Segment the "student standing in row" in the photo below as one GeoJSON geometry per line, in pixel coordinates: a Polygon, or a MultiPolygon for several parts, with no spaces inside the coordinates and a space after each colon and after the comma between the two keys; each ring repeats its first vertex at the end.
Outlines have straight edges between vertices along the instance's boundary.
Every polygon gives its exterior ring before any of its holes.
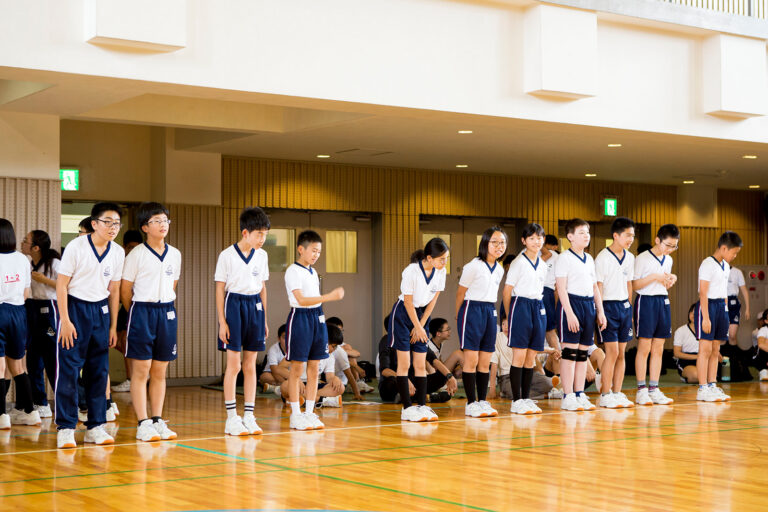
{"type": "Polygon", "coordinates": [[[138,422],[136,439],[143,441],[176,439],[176,433],[169,429],[162,416],[166,385],[166,373],[169,362],[177,359],[177,327],[178,321],[174,304],[181,265],[181,252],[164,242],[171,222],[167,208],[157,202],[146,202],[139,206],[137,217],[139,226],[146,236],[146,242],[133,248],[126,258],[121,283],[121,296],[123,307],[129,311],[125,355],[133,370],[131,384],[131,398],[138,422]],[[152,415],[147,414],[147,381],[149,381],[149,393],[152,415]]]}
{"type": "MultiPolygon", "coordinates": [[[[495,348],[495,341],[498,328],[497,313],[495,308],[499,286],[503,277],[503,270],[498,261],[506,253],[507,239],[506,233],[499,227],[495,226],[483,231],[478,250],[478,256],[463,267],[456,298],[457,325],[460,344],[464,358],[462,377],[467,398],[465,415],[473,417],[497,416],[498,412],[486,400],[489,382],[490,360],[495,348]]],[[[452,371],[447,377],[452,377],[452,371]]]]}
{"type": "Polygon", "coordinates": [[[426,406],[427,383],[426,362],[427,343],[429,339],[425,329],[440,293],[445,289],[446,269],[449,247],[441,238],[432,238],[427,243],[424,249],[414,252],[411,257],[411,263],[403,270],[400,289],[401,293],[391,311],[388,329],[389,343],[397,352],[397,382],[400,398],[403,405],[401,416],[402,421],[437,421],[437,416],[432,409],[426,406]],[[412,405],[408,374],[413,357],[415,397],[418,405],[412,405]]]}
{"type": "Polygon", "coordinates": [[[701,263],[698,274],[699,282],[698,288],[699,300],[694,314],[696,336],[699,341],[699,351],[696,365],[699,384],[696,400],[709,402],[730,400],[731,397],[724,393],[716,384],[720,355],[720,345],[727,342],[729,324],[727,298],[727,289],[730,272],[730,264],[736,257],[743,245],[741,237],[736,232],[726,231],[719,238],[716,251],[701,263]]]}
{"type": "Polygon", "coordinates": [[[596,319],[599,330],[606,329],[606,320],[602,306],[602,301],[596,278],[594,260],[586,251],[590,241],[589,225],[586,221],[577,218],[569,221],[565,227],[567,237],[571,244],[570,248],[562,253],[555,264],[556,287],[560,301],[558,307],[559,333],[563,348],[560,370],[565,395],[561,403],[561,408],[568,411],[587,410],[594,410],[595,406],[589,400],[584,391],[588,360],[588,349],[594,342],[594,329],[596,319]]]}
{"type": "Polygon", "coordinates": [[[630,300],[632,296],[632,282],[634,271],[634,256],[628,251],[635,239],[634,222],[626,217],[618,217],[612,222],[611,231],[613,239],[612,244],[601,251],[595,259],[596,276],[603,303],[607,324],[604,330],[599,331],[600,338],[604,344],[606,356],[601,369],[601,384],[599,406],[609,408],[628,408],[634,405],[622,392],[625,369],[625,357],[626,343],[632,339],[632,310],[630,300]]]}
{"type": "Polygon", "coordinates": [[[57,295],[60,317],[57,352],[56,407],[55,421],[58,425],[57,446],[61,448],[72,448],[76,446],[74,434],[77,421],[77,376],[82,368],[88,410],[86,443],[109,444],[115,441],[103,428],[106,418],[106,402],[104,398],[108,374],[108,348],[115,345],[117,338],[116,326],[119,303],[119,287],[124,259],[124,250],[113,241],[120,229],[122,209],[114,203],[96,203],[91,212],[93,234],[77,237],[69,243],[62,259],[57,282],[57,295]]]}
{"type": "Polygon", "coordinates": [[[742,305],[739,299],[739,293],[743,297],[744,303],[743,318],[749,321],[751,317],[750,308],[750,300],[743,272],[739,269],[735,267],[731,267],[730,273],[728,279],[728,286],[727,290],[728,298],[729,329],[728,338],[728,345],[733,346],[738,346],[738,331],[740,320],[742,316],[742,305]]]}
{"type": "Polygon", "coordinates": [[[548,270],[543,292],[543,301],[546,312],[546,338],[548,345],[556,350],[556,357],[559,358],[560,344],[557,334],[556,297],[555,290],[556,281],[555,272],[555,264],[559,255],[556,249],[558,245],[558,240],[554,235],[548,234],[542,247],[540,256],[542,260],[546,265],[548,270]]]}
{"type": "Polygon", "coordinates": [[[216,307],[219,326],[218,339],[218,349],[226,352],[226,366],[223,385],[226,413],[225,434],[236,436],[263,433],[253,416],[256,390],[256,365],[258,352],[265,350],[265,340],[269,333],[266,321],[267,293],[265,282],[269,279],[268,255],[262,248],[270,227],[269,218],[260,207],[244,208],[239,218],[241,240],[221,252],[218,258],[214,277],[216,307]],[[237,414],[236,381],[241,368],[241,351],[243,360],[244,413],[242,417],[237,414]]]}
{"type": "Polygon", "coordinates": [[[637,294],[634,311],[635,321],[635,332],[638,339],[638,345],[635,365],[638,389],[635,401],[638,405],[651,405],[656,404],[665,405],[673,403],[673,399],[666,397],[658,386],[662,365],[664,341],[672,335],[671,322],[671,307],[667,290],[677,282],[677,276],[671,273],[673,261],[669,255],[678,248],[680,233],[678,227],[673,224],[667,224],[660,227],[655,238],[655,245],[650,249],[639,254],[635,260],[633,287],[637,294]],[[646,369],[648,369],[649,381],[646,386],[646,369]]]}
{"type": "Polygon", "coordinates": [[[512,397],[511,412],[517,414],[538,414],[543,412],[530,398],[536,354],[544,350],[546,331],[546,311],[542,299],[548,268],[539,255],[544,241],[545,231],[539,224],[531,223],[522,228],[521,238],[525,249],[511,264],[508,271],[503,296],[505,311],[509,311],[508,334],[508,344],[513,350],[513,360],[509,371],[512,397]]]}

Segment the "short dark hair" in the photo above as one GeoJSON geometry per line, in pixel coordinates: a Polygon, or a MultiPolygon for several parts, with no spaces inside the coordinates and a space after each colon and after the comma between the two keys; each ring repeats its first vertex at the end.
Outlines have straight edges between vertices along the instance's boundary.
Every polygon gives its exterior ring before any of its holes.
{"type": "Polygon", "coordinates": [[[446,319],[437,317],[433,319],[429,322],[428,327],[430,334],[433,338],[437,334],[444,325],[448,323],[446,319]]]}
{"type": "Polygon", "coordinates": [[[155,215],[165,214],[169,218],[169,211],[163,204],[156,202],[144,202],[139,205],[137,213],[137,219],[139,227],[146,225],[151,218],[155,215]]]}
{"type": "Polygon", "coordinates": [[[738,247],[743,247],[743,243],[742,239],[739,234],[733,231],[725,231],[720,237],[718,241],[718,247],[725,246],[729,249],[732,249],[738,247]]]}
{"type": "Polygon", "coordinates": [[[278,337],[279,338],[285,334],[286,332],[286,324],[282,324],[278,329],[277,333],[278,337]]]}
{"type": "Polygon", "coordinates": [[[690,316],[690,315],[695,309],[698,303],[696,301],[694,304],[693,302],[689,308],[688,313],[686,318],[690,316]]]}
{"type": "Polygon", "coordinates": [[[81,220],[79,224],[78,225],[79,228],[84,230],[87,233],[92,233],[95,231],[94,230],[91,223],[92,221],[92,217],[88,216],[81,220]]]}
{"type": "Polygon", "coordinates": [[[336,316],[326,319],[326,323],[330,325],[334,325],[340,328],[343,328],[343,323],[342,321],[339,317],[336,316]]]}
{"type": "Polygon", "coordinates": [[[136,243],[141,244],[144,240],[142,233],[137,230],[133,229],[131,230],[127,230],[123,235],[123,247],[131,243],[136,243]]]}
{"type": "Polygon", "coordinates": [[[635,228],[635,223],[630,219],[626,217],[618,217],[612,222],[611,229],[611,234],[621,234],[625,231],[631,228],[635,228]]]}
{"type": "Polygon", "coordinates": [[[543,227],[536,223],[529,223],[522,228],[521,235],[522,239],[525,239],[529,237],[534,235],[545,236],[545,232],[543,227]]]}
{"type": "Polygon", "coordinates": [[[650,243],[643,243],[638,246],[637,253],[639,254],[649,250],[653,247],[650,243]]]}
{"type": "Polygon", "coordinates": [[[4,218],[0,218],[0,253],[11,253],[15,251],[17,246],[15,231],[11,222],[4,218]]]}
{"type": "Polygon", "coordinates": [[[322,243],[322,237],[316,232],[312,230],[305,230],[300,233],[297,238],[297,247],[301,246],[305,248],[311,244],[316,243],[322,243]]]}
{"type": "Polygon", "coordinates": [[[384,319],[383,324],[384,322],[384,327],[387,332],[389,331],[390,324],[391,314],[388,314],[384,319]]]}
{"type": "Polygon", "coordinates": [[[580,218],[575,218],[568,221],[565,226],[565,230],[566,234],[571,234],[575,233],[576,229],[582,226],[589,226],[588,222],[580,218]]]}
{"type": "Polygon", "coordinates": [[[660,227],[657,233],[657,238],[662,241],[668,238],[680,239],[680,232],[678,227],[674,224],[665,224],[660,227]]]}
{"type": "Polygon", "coordinates": [[[121,218],[123,215],[123,210],[120,206],[115,203],[111,202],[99,202],[94,205],[91,211],[91,220],[97,220],[102,213],[109,211],[113,211],[117,213],[121,218]]]}
{"type": "Polygon", "coordinates": [[[328,333],[328,345],[338,345],[344,343],[343,333],[341,329],[337,326],[332,324],[326,324],[327,329],[328,333]]]}
{"type": "Polygon", "coordinates": [[[269,218],[265,212],[260,207],[247,207],[242,210],[239,217],[240,231],[245,230],[249,232],[264,230],[269,230],[271,225],[269,218]]]}
{"type": "Polygon", "coordinates": [[[557,246],[559,245],[559,241],[555,235],[551,234],[547,234],[545,237],[545,241],[544,244],[547,245],[552,245],[557,246]]]}
{"type": "Polygon", "coordinates": [[[438,237],[434,237],[427,242],[424,249],[420,249],[411,254],[411,263],[416,263],[424,259],[428,256],[435,258],[449,251],[449,247],[445,241],[438,237]]]}
{"type": "Polygon", "coordinates": [[[510,264],[515,259],[516,255],[517,254],[512,253],[507,255],[506,255],[503,261],[503,266],[506,266],[510,264]]]}
{"type": "Polygon", "coordinates": [[[482,234],[478,249],[478,258],[483,261],[486,261],[488,256],[488,247],[491,239],[493,235],[497,232],[502,234],[506,242],[508,242],[508,238],[506,233],[501,227],[497,226],[492,226],[484,231],[482,234]]]}

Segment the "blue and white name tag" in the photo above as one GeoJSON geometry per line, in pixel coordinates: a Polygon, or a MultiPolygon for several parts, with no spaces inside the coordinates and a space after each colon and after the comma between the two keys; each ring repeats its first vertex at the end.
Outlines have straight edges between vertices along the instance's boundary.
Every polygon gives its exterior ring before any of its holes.
{"type": "Polygon", "coordinates": [[[263,307],[262,303],[257,303],[256,306],[257,311],[262,311],[263,307]]]}
{"type": "Polygon", "coordinates": [[[107,305],[103,305],[102,308],[103,314],[108,314],[109,312],[109,306],[107,305]]]}
{"type": "Polygon", "coordinates": [[[495,317],[499,316],[497,314],[497,312],[494,308],[493,312],[493,316],[495,317]]]}
{"type": "Polygon", "coordinates": [[[627,300],[624,304],[624,308],[626,309],[630,308],[630,304],[627,300]]]}
{"type": "Polygon", "coordinates": [[[669,305],[670,303],[669,299],[667,297],[664,301],[665,305],[669,305]]]}
{"type": "Polygon", "coordinates": [[[176,318],[175,311],[168,311],[167,314],[167,319],[169,320],[173,320],[176,318]]]}
{"type": "Polygon", "coordinates": [[[732,305],[736,305],[737,301],[738,300],[733,299],[731,301],[730,299],[730,304],[732,305]]]}
{"type": "Polygon", "coordinates": [[[543,308],[539,310],[541,315],[546,315],[546,310],[547,309],[543,308]]]}
{"type": "Polygon", "coordinates": [[[40,313],[43,314],[47,314],[49,312],[49,308],[47,307],[43,307],[40,309],[40,313]]]}
{"type": "Polygon", "coordinates": [[[320,315],[318,318],[320,323],[325,323],[325,317],[324,315],[320,315]]]}

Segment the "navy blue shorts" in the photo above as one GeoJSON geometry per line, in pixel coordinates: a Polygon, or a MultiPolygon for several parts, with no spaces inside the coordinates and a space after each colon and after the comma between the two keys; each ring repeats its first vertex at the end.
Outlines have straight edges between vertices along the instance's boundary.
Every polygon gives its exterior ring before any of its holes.
{"type": "Polygon", "coordinates": [[[318,306],[311,308],[292,308],[286,322],[286,360],[291,361],[323,360],[329,357],[328,346],[328,334],[322,307],[318,306]]]}
{"type": "MultiPolygon", "coordinates": [[[[419,353],[426,353],[427,349],[427,343],[418,342],[413,344],[410,343],[410,334],[414,326],[407,312],[403,301],[398,300],[394,305],[391,312],[388,332],[389,346],[399,351],[411,351],[419,353]]],[[[420,320],[426,308],[415,308],[418,319],[420,320]]],[[[429,325],[429,320],[428,318],[425,325],[429,325]]]]}
{"type": "Polygon", "coordinates": [[[740,319],[741,304],[737,296],[728,296],[728,307],[729,323],[732,324],[739,325],[740,319]]]}
{"type": "Polygon", "coordinates": [[[546,331],[555,330],[557,329],[557,318],[555,294],[554,290],[545,286],[543,290],[543,302],[546,313],[546,331]]]}
{"type": "Polygon", "coordinates": [[[498,328],[495,304],[490,302],[473,301],[465,300],[459,308],[457,326],[461,350],[495,352],[495,341],[498,328]]]}
{"type": "Polygon", "coordinates": [[[578,332],[571,332],[568,327],[567,317],[560,302],[557,305],[558,335],[562,343],[579,344],[585,346],[589,346],[594,344],[594,336],[596,316],[596,311],[593,297],[587,297],[577,296],[569,294],[569,301],[572,309],[578,320],[580,328],[578,332]]]}
{"type": "Polygon", "coordinates": [[[603,343],[608,342],[620,342],[625,343],[631,340],[633,335],[632,324],[632,309],[629,300],[623,301],[603,301],[604,313],[607,320],[606,330],[598,331],[600,338],[603,343]]]}
{"type": "Polygon", "coordinates": [[[708,299],[708,309],[711,326],[710,333],[703,332],[702,325],[703,317],[699,302],[697,302],[694,312],[695,335],[698,340],[716,340],[725,341],[728,339],[729,321],[725,299],[708,299]]]}
{"type": "Polygon", "coordinates": [[[523,297],[513,296],[510,303],[510,317],[508,323],[509,336],[508,343],[509,347],[521,349],[531,349],[537,351],[543,351],[545,342],[547,320],[545,307],[542,300],[535,300],[523,297]]]}
{"type": "Polygon", "coordinates": [[[671,327],[671,310],[668,296],[664,295],[637,295],[634,307],[634,319],[636,336],[639,338],[650,339],[665,339],[670,338],[672,334],[671,327]]]}
{"type": "Polygon", "coordinates": [[[224,344],[219,338],[218,343],[218,349],[222,351],[230,350],[239,352],[243,350],[256,352],[265,350],[265,315],[259,294],[247,295],[232,293],[227,293],[225,300],[225,317],[229,330],[229,344],[224,344]]]}
{"type": "Polygon", "coordinates": [[[26,310],[23,305],[16,305],[4,303],[0,303],[0,357],[5,356],[18,361],[24,357],[26,351],[27,335],[27,325],[26,310]]]}
{"type": "Polygon", "coordinates": [[[177,318],[173,302],[163,303],[134,302],[131,307],[127,324],[127,335],[125,357],[140,360],[172,361],[177,358],[177,318]]]}

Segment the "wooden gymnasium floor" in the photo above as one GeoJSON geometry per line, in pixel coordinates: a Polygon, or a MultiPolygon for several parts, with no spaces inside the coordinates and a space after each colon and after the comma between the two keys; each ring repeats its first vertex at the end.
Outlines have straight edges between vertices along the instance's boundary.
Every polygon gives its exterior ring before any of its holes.
{"type": "Polygon", "coordinates": [[[613,411],[560,413],[558,401],[540,402],[545,414],[534,417],[509,417],[508,402],[496,401],[501,417],[494,419],[468,419],[463,416],[463,399],[434,407],[441,420],[433,424],[400,424],[396,405],[354,405],[320,411],[327,430],[302,433],[288,431],[288,418],[278,399],[258,398],[257,415],[265,433],[262,437],[226,438],[222,434],[224,416],[221,393],[194,387],[168,389],[167,411],[179,440],[147,444],[135,442],[135,420],[125,393],[115,395],[121,409],[115,446],[105,448],[89,446],[59,452],[55,447],[55,428],[47,422],[42,428],[18,427],[0,433],[0,510],[132,510],[306,510],[393,511],[470,510],[493,511],[530,510],[747,511],[768,509],[768,459],[763,452],[768,436],[768,382],[726,385],[734,399],[730,404],[696,404],[694,386],[667,389],[677,404],[613,411]]]}

